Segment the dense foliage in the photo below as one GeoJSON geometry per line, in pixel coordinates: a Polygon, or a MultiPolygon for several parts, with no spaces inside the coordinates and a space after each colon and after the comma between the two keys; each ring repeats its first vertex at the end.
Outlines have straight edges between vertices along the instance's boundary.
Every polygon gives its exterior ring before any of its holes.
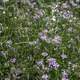
{"type": "Polygon", "coordinates": [[[80,0],[0,0],[0,80],[80,80],[80,0]]]}

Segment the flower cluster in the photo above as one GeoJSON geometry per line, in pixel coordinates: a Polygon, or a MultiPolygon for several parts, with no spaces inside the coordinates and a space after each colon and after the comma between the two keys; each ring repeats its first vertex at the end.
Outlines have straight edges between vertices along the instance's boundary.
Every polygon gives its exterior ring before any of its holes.
{"type": "Polygon", "coordinates": [[[52,68],[57,69],[59,66],[59,64],[57,63],[55,58],[52,58],[48,59],[49,63],[49,67],[52,68]]]}
{"type": "Polygon", "coordinates": [[[0,80],[46,80],[79,80],[80,78],[80,26],[80,0],[0,0],[0,80]]]}

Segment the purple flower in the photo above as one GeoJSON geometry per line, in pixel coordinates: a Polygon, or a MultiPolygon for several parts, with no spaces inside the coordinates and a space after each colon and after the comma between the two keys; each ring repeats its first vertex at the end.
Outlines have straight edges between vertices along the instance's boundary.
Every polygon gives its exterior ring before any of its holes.
{"type": "Polygon", "coordinates": [[[63,14],[63,18],[68,19],[72,17],[73,17],[72,13],[68,11],[66,13],[66,10],[63,14]]]}
{"type": "Polygon", "coordinates": [[[56,44],[61,44],[62,40],[61,36],[57,35],[55,35],[53,40],[52,38],[52,42],[54,42],[56,44]]]}
{"type": "Polygon", "coordinates": [[[62,80],[68,80],[70,79],[62,78],[62,80]]]}
{"type": "Polygon", "coordinates": [[[39,34],[41,40],[46,40],[47,39],[47,35],[45,33],[41,32],[39,34]]]}
{"type": "Polygon", "coordinates": [[[62,80],[69,80],[68,77],[68,75],[66,71],[63,71],[62,74],[62,80]]]}
{"type": "Polygon", "coordinates": [[[51,59],[48,59],[49,63],[49,67],[52,68],[56,69],[60,66],[59,65],[56,61],[57,60],[53,58],[49,58],[51,59]]]}

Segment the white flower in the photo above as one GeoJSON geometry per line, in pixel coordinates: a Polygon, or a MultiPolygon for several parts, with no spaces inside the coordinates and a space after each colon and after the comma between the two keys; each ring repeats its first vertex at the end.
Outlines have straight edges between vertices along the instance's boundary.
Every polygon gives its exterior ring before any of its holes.
{"type": "Polygon", "coordinates": [[[3,11],[3,15],[4,14],[7,12],[3,11]]]}
{"type": "Polygon", "coordinates": [[[44,29],[43,32],[46,33],[49,31],[46,29],[44,29]]]}
{"type": "Polygon", "coordinates": [[[8,2],[10,0],[3,0],[3,2],[8,2]]]}
{"type": "Polygon", "coordinates": [[[30,41],[29,43],[30,45],[34,45],[38,44],[39,40],[37,39],[38,40],[30,41]]]}
{"type": "Polygon", "coordinates": [[[51,43],[52,38],[49,38],[47,39],[46,40],[47,43],[51,43]]]}
{"type": "Polygon", "coordinates": [[[43,56],[45,57],[49,55],[48,54],[47,52],[43,52],[42,55],[43,56]]]}
{"type": "Polygon", "coordinates": [[[13,40],[9,40],[6,42],[7,46],[11,46],[13,42],[11,41],[13,40]]]}
{"type": "Polygon", "coordinates": [[[61,55],[62,59],[63,59],[67,58],[67,54],[66,56],[64,53],[61,55]]]}
{"type": "Polygon", "coordinates": [[[54,15],[52,18],[53,21],[56,21],[56,17],[54,15]]]}
{"type": "Polygon", "coordinates": [[[47,74],[43,74],[42,77],[43,80],[48,80],[48,75],[47,74]]]}
{"type": "Polygon", "coordinates": [[[10,80],[10,78],[5,78],[5,80],[10,80]]]}
{"type": "Polygon", "coordinates": [[[62,4],[62,7],[65,8],[69,8],[70,7],[67,2],[66,2],[62,4]]]}
{"type": "Polygon", "coordinates": [[[56,10],[52,9],[52,13],[56,12],[54,11],[56,10]]]}
{"type": "Polygon", "coordinates": [[[41,61],[37,61],[36,64],[40,66],[44,65],[43,64],[43,60],[39,60],[41,61]]]}
{"type": "Polygon", "coordinates": [[[3,51],[0,51],[0,56],[2,56],[6,57],[6,55],[7,53],[3,51]]]}
{"type": "Polygon", "coordinates": [[[74,71],[76,67],[77,69],[78,65],[76,64],[72,64],[72,70],[74,71]]]}
{"type": "Polygon", "coordinates": [[[72,32],[73,28],[71,26],[69,29],[68,27],[68,32],[72,32]]]}
{"type": "Polygon", "coordinates": [[[71,5],[74,7],[78,6],[77,5],[73,0],[70,0],[71,5]]]}

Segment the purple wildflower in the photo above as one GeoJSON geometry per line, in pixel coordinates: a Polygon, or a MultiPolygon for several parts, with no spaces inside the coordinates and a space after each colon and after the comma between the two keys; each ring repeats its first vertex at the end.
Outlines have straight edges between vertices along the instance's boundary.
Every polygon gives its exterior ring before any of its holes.
{"type": "Polygon", "coordinates": [[[61,44],[62,40],[62,39],[59,35],[55,35],[54,38],[53,40],[52,38],[52,42],[54,42],[56,44],[61,44]]]}
{"type": "Polygon", "coordinates": [[[46,40],[47,38],[46,34],[42,32],[40,32],[39,35],[41,40],[46,40]]]}
{"type": "Polygon", "coordinates": [[[62,74],[62,80],[69,80],[68,77],[68,75],[66,71],[63,71],[62,74]]]}
{"type": "Polygon", "coordinates": [[[72,13],[68,11],[65,11],[63,14],[63,18],[68,19],[72,17],[73,17],[72,13]]]}
{"type": "Polygon", "coordinates": [[[52,58],[48,59],[49,61],[49,67],[52,68],[56,69],[60,66],[59,65],[56,61],[56,59],[52,58]]]}

